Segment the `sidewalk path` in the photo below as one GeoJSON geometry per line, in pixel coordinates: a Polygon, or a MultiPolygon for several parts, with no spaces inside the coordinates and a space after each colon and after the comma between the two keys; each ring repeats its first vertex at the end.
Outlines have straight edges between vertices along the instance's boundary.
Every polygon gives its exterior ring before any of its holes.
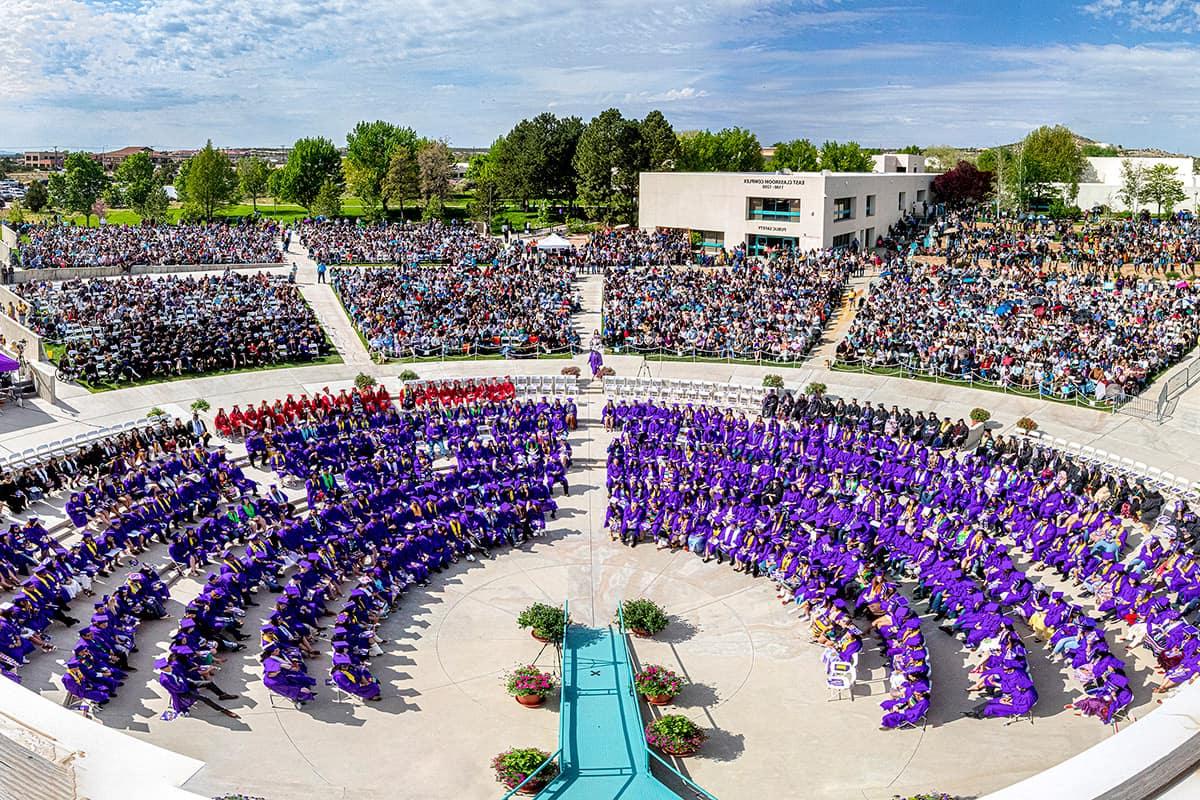
{"type": "Polygon", "coordinates": [[[298,266],[297,282],[305,298],[309,303],[323,328],[346,364],[368,366],[373,363],[368,352],[341,306],[331,287],[326,283],[316,283],[316,265],[307,252],[294,237],[284,256],[286,262],[298,266]]]}

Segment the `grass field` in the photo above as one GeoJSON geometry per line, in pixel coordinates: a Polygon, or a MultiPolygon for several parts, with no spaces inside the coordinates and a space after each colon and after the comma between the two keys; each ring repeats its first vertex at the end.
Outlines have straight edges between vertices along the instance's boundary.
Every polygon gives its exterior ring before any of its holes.
{"type": "MultiPolygon", "coordinates": [[[[537,226],[539,213],[536,208],[526,211],[515,201],[505,201],[500,203],[492,223],[492,232],[499,234],[506,222],[513,230],[522,231],[527,221],[531,226],[537,226]]],[[[308,210],[295,204],[277,203],[272,198],[261,198],[257,206],[260,217],[288,223],[310,216],[308,210]]],[[[444,202],[445,218],[450,219],[467,220],[468,205],[474,198],[473,191],[451,193],[444,202]]],[[[52,211],[37,213],[24,210],[25,220],[32,222],[50,221],[59,216],[75,225],[97,227],[100,221],[95,215],[85,218],[83,214],[57,215],[52,211]]],[[[114,225],[134,225],[142,223],[141,217],[130,209],[114,208],[106,212],[106,223],[114,225]]],[[[240,202],[217,210],[216,217],[223,219],[237,219],[254,215],[254,207],[248,202],[240,202]]],[[[355,218],[363,216],[363,205],[359,198],[345,195],[342,202],[342,217],[355,218]]],[[[414,221],[421,219],[424,206],[411,200],[405,204],[403,220],[414,221]]],[[[176,224],[182,216],[182,207],[177,204],[168,209],[168,220],[176,224]]],[[[389,211],[389,219],[396,222],[401,219],[400,210],[393,204],[389,211]]],[[[550,221],[554,224],[561,224],[567,221],[562,215],[551,214],[550,221]]],[[[0,219],[7,219],[10,209],[2,209],[0,219]]]]}

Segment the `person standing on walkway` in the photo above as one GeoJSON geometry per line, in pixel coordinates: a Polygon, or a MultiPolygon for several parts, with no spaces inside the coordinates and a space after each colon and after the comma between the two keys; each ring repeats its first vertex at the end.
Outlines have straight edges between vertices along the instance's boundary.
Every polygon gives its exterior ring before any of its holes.
{"type": "Polygon", "coordinates": [[[323,261],[319,261],[317,265],[317,275],[318,283],[326,283],[325,278],[327,266],[323,261]]]}

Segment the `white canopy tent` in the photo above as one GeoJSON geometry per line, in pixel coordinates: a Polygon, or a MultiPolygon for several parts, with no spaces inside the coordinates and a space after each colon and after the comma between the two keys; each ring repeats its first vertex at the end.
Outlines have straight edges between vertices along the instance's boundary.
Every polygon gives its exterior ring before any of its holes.
{"type": "Polygon", "coordinates": [[[572,245],[564,238],[557,234],[552,233],[538,241],[537,249],[548,251],[570,249],[572,245]]]}

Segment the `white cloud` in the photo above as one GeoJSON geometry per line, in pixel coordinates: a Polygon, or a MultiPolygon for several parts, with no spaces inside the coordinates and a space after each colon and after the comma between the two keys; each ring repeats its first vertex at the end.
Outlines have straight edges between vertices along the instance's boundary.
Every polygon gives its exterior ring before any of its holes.
{"type": "Polygon", "coordinates": [[[1192,33],[1200,31],[1200,3],[1184,0],[1095,0],[1080,7],[1084,12],[1098,19],[1125,25],[1134,30],[1155,33],[1192,33]]]}
{"type": "MultiPolygon", "coordinates": [[[[574,0],[460,0],[451,4],[427,0],[321,0],[0,0],[5,15],[0,30],[0,146],[195,146],[210,136],[219,144],[283,144],[303,135],[323,134],[340,141],[358,119],[386,118],[462,145],[485,145],[519,119],[548,109],[589,118],[610,105],[638,117],[661,105],[678,129],[749,126],[765,141],[801,136],[858,139],[867,144],[954,142],[969,144],[1012,140],[1041,122],[1063,122],[1099,140],[1199,150],[1200,95],[1192,88],[1200,57],[1185,45],[1064,45],[1044,47],[985,47],[896,35],[896,19],[918,31],[931,11],[825,0],[699,0],[671,5],[622,0],[579,3],[574,0]]],[[[1175,0],[1093,0],[1084,12],[1109,24],[1189,25],[1198,3],[1175,0]]]]}

